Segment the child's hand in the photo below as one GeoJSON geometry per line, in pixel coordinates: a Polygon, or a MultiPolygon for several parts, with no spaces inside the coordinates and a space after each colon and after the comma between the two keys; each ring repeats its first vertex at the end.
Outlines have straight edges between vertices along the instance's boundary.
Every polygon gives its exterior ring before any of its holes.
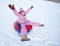
{"type": "Polygon", "coordinates": [[[33,7],[34,6],[31,6],[31,10],[33,7]]]}
{"type": "Polygon", "coordinates": [[[15,9],[14,7],[14,3],[13,6],[10,4],[9,3],[8,7],[13,10],[15,9]]]}
{"type": "Polygon", "coordinates": [[[40,27],[44,27],[44,24],[40,24],[40,27]]]}

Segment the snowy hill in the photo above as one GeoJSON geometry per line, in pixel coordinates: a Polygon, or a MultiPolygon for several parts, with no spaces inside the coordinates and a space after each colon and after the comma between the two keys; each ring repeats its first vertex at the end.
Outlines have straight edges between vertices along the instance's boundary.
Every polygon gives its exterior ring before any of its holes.
{"type": "Polygon", "coordinates": [[[7,1],[1,0],[0,3],[0,46],[60,46],[60,35],[59,37],[60,33],[60,4],[59,3],[55,3],[47,1],[40,0],[36,1],[38,0],[29,0],[31,1],[27,0],[5,0],[7,1]],[[21,39],[16,31],[15,31],[13,26],[15,21],[17,20],[17,18],[12,11],[8,8],[8,4],[14,4],[18,12],[21,6],[22,7],[23,7],[24,10],[27,10],[32,4],[34,7],[31,11],[27,16],[27,19],[31,21],[40,23],[44,23],[46,25],[42,28],[43,27],[33,27],[32,31],[28,34],[28,37],[30,37],[31,41],[23,42],[19,40],[21,39]]]}

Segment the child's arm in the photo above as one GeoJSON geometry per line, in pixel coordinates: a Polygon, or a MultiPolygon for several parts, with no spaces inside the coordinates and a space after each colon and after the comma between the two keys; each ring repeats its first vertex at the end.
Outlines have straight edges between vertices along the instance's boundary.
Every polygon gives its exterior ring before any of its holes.
{"type": "Polygon", "coordinates": [[[20,15],[16,10],[13,3],[13,6],[10,4],[7,6],[13,11],[16,16],[19,16],[20,15]]]}
{"type": "Polygon", "coordinates": [[[33,7],[32,5],[26,12],[26,15],[33,7]]]}

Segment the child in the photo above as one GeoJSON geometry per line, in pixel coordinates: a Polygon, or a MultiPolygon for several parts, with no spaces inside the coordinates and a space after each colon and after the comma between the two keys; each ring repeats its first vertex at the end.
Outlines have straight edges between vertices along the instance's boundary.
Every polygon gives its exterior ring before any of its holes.
{"type": "Polygon", "coordinates": [[[21,41],[29,41],[31,39],[27,38],[27,33],[25,25],[28,25],[37,26],[41,27],[39,26],[44,26],[44,24],[43,24],[32,22],[26,19],[26,16],[29,11],[34,7],[32,6],[26,11],[25,11],[21,8],[19,12],[17,12],[14,6],[14,5],[9,4],[8,7],[9,5],[9,7],[14,13],[18,18],[18,24],[20,25],[21,23],[21,31],[22,35],[21,38],[22,36],[21,41]]]}

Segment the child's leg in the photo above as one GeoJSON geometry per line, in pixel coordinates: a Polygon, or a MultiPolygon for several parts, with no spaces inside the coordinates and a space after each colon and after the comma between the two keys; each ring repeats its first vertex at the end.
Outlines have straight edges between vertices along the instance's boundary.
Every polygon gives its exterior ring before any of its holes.
{"type": "Polygon", "coordinates": [[[22,37],[21,41],[29,41],[31,39],[27,38],[27,32],[25,26],[25,24],[21,24],[21,30],[22,36],[20,37],[22,37]]]}
{"type": "Polygon", "coordinates": [[[33,22],[29,21],[28,21],[24,24],[29,25],[36,26],[40,26],[40,23],[33,22]]]}
{"type": "Polygon", "coordinates": [[[27,36],[27,30],[26,32],[25,24],[21,24],[21,31],[22,35],[26,34],[27,36]]]}
{"type": "Polygon", "coordinates": [[[38,23],[34,22],[28,21],[27,20],[26,25],[38,26],[38,27],[43,26],[45,25],[43,24],[38,23]]]}

